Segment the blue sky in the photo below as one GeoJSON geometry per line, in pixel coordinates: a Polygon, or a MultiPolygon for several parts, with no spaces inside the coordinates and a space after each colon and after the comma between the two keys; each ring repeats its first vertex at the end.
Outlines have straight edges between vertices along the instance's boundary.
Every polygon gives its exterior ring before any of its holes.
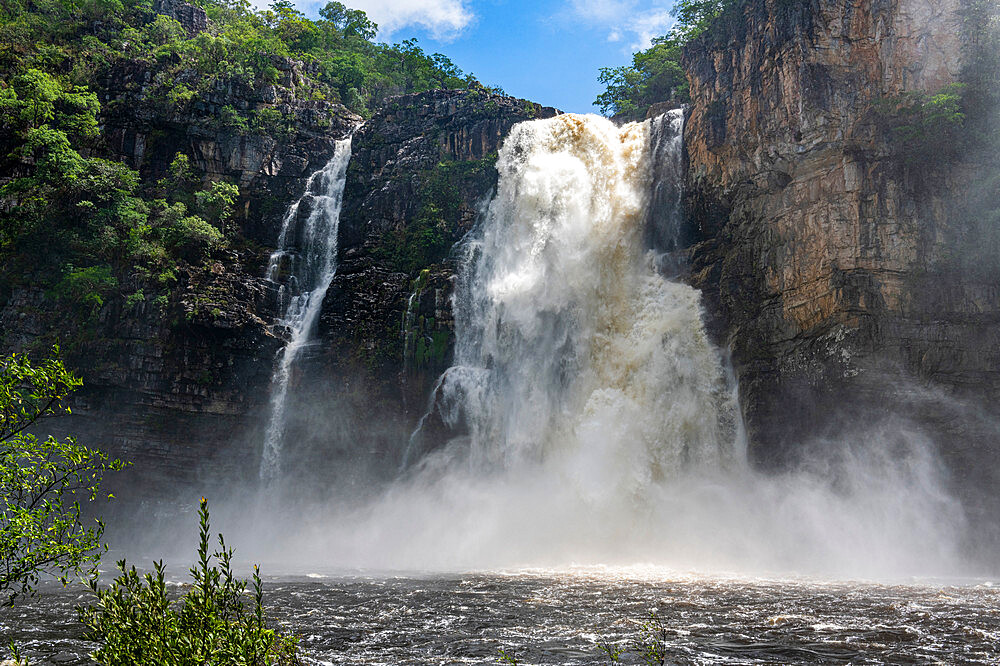
{"type": "MultiPolygon", "coordinates": [[[[669,11],[675,0],[341,0],[350,7],[364,10],[380,27],[378,40],[396,42],[415,36],[427,53],[439,52],[449,56],[463,71],[474,73],[484,84],[499,85],[509,94],[572,112],[597,112],[591,103],[602,88],[597,82],[598,68],[629,63],[633,51],[648,46],[650,38],[666,33],[672,23],[669,11]]],[[[296,0],[298,7],[311,17],[326,0],[296,0]]],[[[256,0],[262,6],[267,0],[256,0]]]]}

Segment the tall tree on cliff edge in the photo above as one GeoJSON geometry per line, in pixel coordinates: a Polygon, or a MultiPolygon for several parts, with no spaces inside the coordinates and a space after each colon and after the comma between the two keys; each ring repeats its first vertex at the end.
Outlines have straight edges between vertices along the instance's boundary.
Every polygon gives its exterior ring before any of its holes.
{"type": "Polygon", "coordinates": [[[637,120],[643,118],[651,105],[663,102],[686,103],[689,99],[688,83],[680,61],[682,48],[709,28],[718,17],[742,4],[743,0],[678,0],[671,12],[676,20],[670,34],[652,39],[652,47],[634,54],[632,65],[600,69],[598,80],[607,89],[596,98],[594,104],[600,107],[602,113],[621,120],[637,120]]]}

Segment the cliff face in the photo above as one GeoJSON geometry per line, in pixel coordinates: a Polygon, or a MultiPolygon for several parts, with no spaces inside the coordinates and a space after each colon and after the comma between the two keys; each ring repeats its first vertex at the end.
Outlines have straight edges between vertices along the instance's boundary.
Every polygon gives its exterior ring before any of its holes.
{"type": "Polygon", "coordinates": [[[555,110],[478,89],[467,91],[433,91],[391,99],[367,124],[338,104],[295,99],[303,64],[275,58],[281,82],[254,88],[234,81],[182,108],[162,106],[147,93],[158,74],[141,63],[115,68],[101,84],[103,143],[94,151],[135,168],[147,182],[163,178],[176,154],[185,154],[206,182],[223,179],[240,184],[236,240],[202,266],[182,265],[168,294],[136,300],[114,294],[74,331],[60,324],[66,305],[41,289],[22,284],[1,295],[0,330],[4,350],[45,352],[57,341],[67,361],[86,381],[74,400],[74,416],[52,425],[134,463],[125,485],[138,486],[141,497],[169,497],[180,483],[251,477],[258,468],[274,360],[283,344],[273,325],[277,291],[263,276],[287,206],[301,194],[308,176],[331,159],[336,141],[355,130],[340,227],[339,273],[328,291],[319,322],[320,340],[305,353],[291,384],[286,459],[288,476],[308,470],[307,478],[367,485],[373,475],[394,472],[401,445],[420,417],[436,376],[450,364],[453,341],[450,298],[456,262],[452,249],[474,222],[477,208],[496,184],[496,150],[513,123],[554,114],[555,110]],[[263,109],[276,110],[282,119],[282,132],[250,131],[226,122],[233,110],[250,117],[263,109]]]}
{"type": "MultiPolygon", "coordinates": [[[[158,72],[142,62],[114,68],[100,84],[104,141],[103,151],[111,158],[124,162],[149,179],[163,178],[176,153],[187,154],[208,182],[225,178],[240,186],[242,210],[238,218],[245,236],[263,245],[273,245],[282,216],[289,202],[300,196],[306,177],[323,166],[333,153],[334,142],[350,133],[363,120],[341,105],[324,101],[298,99],[295,94],[307,65],[287,58],[272,57],[271,61],[280,74],[278,83],[254,85],[238,80],[218,81],[210,93],[179,106],[167,105],[147,93],[158,72]],[[275,126],[249,131],[230,120],[236,114],[244,115],[267,112],[281,119],[275,126]]],[[[191,70],[190,79],[177,81],[193,85],[199,74],[191,70]]]]}
{"type": "Polygon", "coordinates": [[[995,482],[995,406],[1000,392],[1000,288],[996,256],[966,261],[978,248],[995,243],[995,232],[981,226],[963,203],[978,167],[976,156],[907,160],[886,117],[886,105],[917,91],[933,93],[958,80],[963,63],[963,7],[958,0],[803,0],[749,0],[726,32],[705,35],[687,49],[685,56],[694,101],[686,126],[690,210],[698,238],[691,251],[694,284],[704,290],[710,322],[719,340],[732,350],[754,457],[763,465],[787,464],[809,437],[840,433],[891,414],[902,414],[933,434],[958,481],[988,488],[995,482]]]}
{"type": "MultiPolygon", "coordinates": [[[[156,73],[141,63],[116,68],[99,84],[103,143],[93,149],[98,155],[123,162],[151,181],[163,177],[175,155],[183,154],[207,183],[224,178],[240,186],[239,209],[230,224],[238,228],[229,247],[202,265],[182,265],[166,294],[127,301],[124,294],[142,285],[125,285],[88,316],[67,316],[66,305],[39,288],[22,284],[0,295],[0,342],[4,351],[30,351],[44,356],[57,341],[68,364],[85,380],[85,387],[74,397],[73,416],[49,424],[134,463],[123,483],[143,488],[142,495],[153,496],[199,478],[207,469],[224,478],[256,469],[258,423],[265,414],[273,359],[283,343],[270,332],[275,294],[264,276],[269,246],[274,246],[284,209],[301,193],[308,176],[331,158],[336,140],[348,134],[362,119],[336,103],[296,100],[294,89],[303,64],[285,59],[273,60],[282,77],[279,83],[258,88],[236,83],[220,84],[215,91],[183,108],[166,108],[146,93],[156,73]],[[285,129],[280,133],[251,132],[224,123],[226,108],[244,112],[270,109],[279,112],[285,129]]],[[[159,3],[169,9],[196,10],[186,3],[159,3]]],[[[191,31],[200,25],[194,16],[191,31]]]]}

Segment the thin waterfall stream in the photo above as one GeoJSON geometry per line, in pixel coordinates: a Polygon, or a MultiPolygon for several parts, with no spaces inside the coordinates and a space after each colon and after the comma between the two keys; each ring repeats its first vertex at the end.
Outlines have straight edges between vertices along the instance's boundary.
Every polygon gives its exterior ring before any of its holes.
{"type": "Polygon", "coordinates": [[[324,297],[336,273],[339,221],[347,170],[351,155],[351,137],[336,142],[333,156],[324,167],[310,176],[303,195],[287,211],[283,219],[276,250],[271,255],[267,270],[267,278],[278,285],[279,313],[274,326],[286,335],[287,341],[275,364],[270,391],[270,415],[266,428],[260,467],[260,478],[266,482],[272,481],[280,475],[282,442],[285,430],[287,398],[293,367],[303,350],[311,340],[324,297]]]}

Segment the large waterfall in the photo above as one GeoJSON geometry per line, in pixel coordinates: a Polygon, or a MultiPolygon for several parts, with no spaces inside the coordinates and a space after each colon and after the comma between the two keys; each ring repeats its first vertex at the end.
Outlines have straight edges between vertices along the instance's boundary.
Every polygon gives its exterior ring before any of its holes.
{"type": "Polygon", "coordinates": [[[279,311],[276,326],[288,339],[276,362],[271,384],[270,415],[266,429],[260,469],[261,480],[270,481],[280,473],[282,441],[285,429],[287,397],[293,366],[312,336],[322,303],[336,271],[339,220],[347,169],[351,154],[351,138],[337,141],[333,156],[323,168],[310,176],[303,195],[286,211],[278,240],[278,249],[270,256],[266,278],[279,284],[279,311]]]}
{"type": "Polygon", "coordinates": [[[687,285],[666,280],[657,273],[655,256],[643,246],[651,184],[650,123],[630,124],[621,129],[597,116],[564,115],[548,121],[518,125],[507,139],[498,164],[500,186],[475,238],[467,246],[469,257],[458,289],[456,309],[457,340],[456,365],[446,374],[441,391],[445,403],[454,406],[450,421],[465,420],[470,430],[469,453],[475,466],[549,467],[562,483],[576,487],[583,498],[610,492],[642,498],[650,487],[693,465],[715,468],[732,461],[734,453],[733,408],[716,352],[709,343],[701,322],[698,293],[687,285]]]}
{"type": "Polygon", "coordinates": [[[961,510],[946,492],[932,447],[904,426],[873,429],[864,442],[820,441],[811,466],[774,477],[757,473],[747,464],[733,382],[729,380],[723,353],[711,344],[702,323],[699,292],[677,280],[681,193],[680,112],[620,128],[598,116],[565,115],[515,125],[499,152],[497,193],[464,243],[454,303],[457,341],[455,363],[438,382],[430,414],[454,435],[446,442],[411,440],[403,475],[380,496],[357,507],[339,504],[302,517],[306,533],[283,544],[305,560],[335,565],[401,569],[444,569],[646,562],[698,568],[879,574],[945,568],[953,563],[963,527],[961,510]]]}

